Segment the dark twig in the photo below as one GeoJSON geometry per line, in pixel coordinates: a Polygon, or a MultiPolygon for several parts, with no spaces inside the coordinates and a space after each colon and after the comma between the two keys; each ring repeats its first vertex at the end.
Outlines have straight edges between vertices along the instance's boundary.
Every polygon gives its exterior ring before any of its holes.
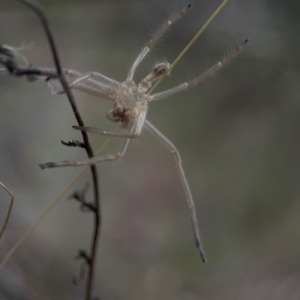
{"type": "Polygon", "coordinates": [[[25,67],[19,67],[16,61],[21,58],[25,61],[26,61],[22,54],[20,54],[18,50],[6,45],[0,45],[0,64],[4,66],[6,68],[4,69],[0,69],[0,71],[6,70],[8,72],[17,77],[26,76],[29,81],[33,81],[37,80],[39,76],[41,76],[45,77],[45,80],[53,79],[57,79],[58,77],[57,72],[50,71],[37,69],[32,67],[33,66],[28,65],[25,67]]]}
{"type": "Polygon", "coordinates": [[[83,259],[86,263],[88,265],[92,264],[91,263],[91,259],[88,255],[85,250],[81,249],[80,250],[79,248],[78,253],[75,259],[83,259]]]}
{"type": "Polygon", "coordinates": [[[0,60],[0,64],[4,65],[7,71],[13,75],[21,77],[22,76],[32,77],[33,76],[42,76],[46,77],[45,80],[54,79],[58,78],[58,76],[56,72],[55,73],[50,71],[44,71],[39,69],[33,68],[24,68],[16,66],[11,60],[4,61],[0,60]]]}
{"type": "Polygon", "coordinates": [[[63,141],[61,141],[62,144],[66,146],[73,147],[78,147],[85,148],[85,144],[83,142],[76,140],[71,140],[67,142],[63,141]]]}
{"type": "Polygon", "coordinates": [[[68,198],[73,199],[81,203],[80,207],[81,211],[86,212],[91,212],[89,211],[95,212],[96,209],[94,203],[87,202],[85,196],[86,193],[88,188],[88,185],[86,185],[86,187],[81,191],[80,192],[76,191],[68,198]]]}
{"type": "MultiPolygon", "coordinates": [[[[58,78],[68,98],[74,114],[79,125],[80,126],[85,126],[76,105],[74,97],[63,74],[62,69],[59,58],[57,49],[55,45],[54,39],[49,26],[46,16],[43,11],[38,4],[32,1],[28,0],[17,0],[22,3],[28,6],[36,13],[40,20],[45,31],[49,43],[57,72],[58,78]]],[[[95,207],[94,216],[94,229],[91,248],[90,261],[86,286],[86,295],[85,299],[90,300],[91,298],[93,280],[94,276],[94,270],[96,259],[96,253],[100,230],[101,222],[101,218],[100,199],[98,177],[97,171],[95,165],[92,165],[90,168],[92,173],[94,193],[94,203],[95,207]]],[[[93,151],[89,142],[87,132],[81,131],[85,147],[87,153],[89,158],[93,157],[93,151]]]]}

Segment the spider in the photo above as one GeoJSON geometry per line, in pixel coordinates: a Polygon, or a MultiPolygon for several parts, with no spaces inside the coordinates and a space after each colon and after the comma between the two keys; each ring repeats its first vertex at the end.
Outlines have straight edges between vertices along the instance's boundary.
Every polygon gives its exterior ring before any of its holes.
{"type": "MultiPolygon", "coordinates": [[[[73,126],[74,129],[122,139],[121,149],[115,154],[102,155],[79,161],[72,161],[50,162],[39,165],[43,169],[48,168],[91,165],[107,161],[112,161],[117,160],[123,157],[131,139],[138,137],[141,133],[144,127],[154,134],[166,147],[173,155],[179,176],[184,190],[187,203],[190,211],[195,243],[203,262],[207,261],[200,237],[198,226],[195,206],[190,188],[183,169],[180,154],[178,150],[174,144],[150,122],[146,119],[149,102],[160,100],[187,89],[197,84],[206,78],[212,75],[223,67],[229,61],[237,55],[248,43],[248,38],[246,40],[200,76],[172,88],[156,94],[151,94],[158,83],[168,74],[175,64],[183,54],[171,65],[167,62],[158,63],[148,75],[137,84],[133,80],[136,69],[153,47],[168,29],[185,15],[191,7],[190,3],[168,18],[154,34],[142,50],[133,63],[124,82],[119,82],[104,75],[96,72],[91,72],[83,74],[76,71],[67,69],[63,70],[64,74],[70,78],[69,84],[70,88],[76,89],[85,93],[114,102],[113,107],[106,113],[106,117],[111,121],[117,123],[121,123],[122,131],[105,131],[97,127],[81,126],[73,126]],[[156,80],[156,85],[152,85],[156,80]]],[[[223,3],[212,16],[182,53],[187,50],[190,45],[200,34],[202,29],[209,24],[209,23],[227,1],[223,1],[223,3]]]]}

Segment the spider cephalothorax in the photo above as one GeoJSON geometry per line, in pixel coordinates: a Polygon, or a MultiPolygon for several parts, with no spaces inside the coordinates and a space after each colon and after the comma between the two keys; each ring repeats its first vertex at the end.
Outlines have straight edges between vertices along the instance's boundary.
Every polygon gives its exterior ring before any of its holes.
{"type": "Polygon", "coordinates": [[[145,99],[144,93],[142,94],[139,93],[136,85],[133,81],[129,84],[126,82],[122,83],[118,86],[112,89],[109,96],[115,103],[114,107],[106,113],[108,119],[114,122],[122,122],[122,127],[131,130],[135,126],[142,115],[144,120],[146,115],[147,109],[147,102],[145,99]]]}
{"type": "Polygon", "coordinates": [[[109,95],[109,99],[115,102],[114,108],[108,111],[106,115],[108,119],[114,122],[123,122],[122,127],[127,129],[130,123],[134,124],[137,122],[141,114],[141,113],[146,114],[148,106],[147,101],[149,101],[148,95],[146,93],[151,87],[153,82],[160,78],[169,68],[169,63],[157,63],[154,67],[151,73],[144,78],[137,86],[135,82],[131,79],[126,81],[115,87],[110,90],[109,95]]]}

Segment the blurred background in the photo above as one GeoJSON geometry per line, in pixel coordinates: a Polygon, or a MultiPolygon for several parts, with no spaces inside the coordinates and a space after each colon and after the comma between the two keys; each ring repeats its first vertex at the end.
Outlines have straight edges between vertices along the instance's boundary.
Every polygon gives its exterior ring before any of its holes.
{"type": "MultiPolygon", "coordinates": [[[[99,165],[102,213],[101,239],[98,249],[94,294],[103,299],[226,300],[271,299],[300,300],[300,184],[300,64],[299,57],[300,3],[296,1],[261,1],[231,0],[159,87],[159,92],[202,73],[248,37],[252,41],[241,55],[217,74],[188,91],[150,105],[148,119],[177,146],[182,156],[183,165],[195,200],[201,233],[209,261],[203,265],[194,244],[188,209],[172,156],[157,139],[145,130],[139,139],[132,141],[124,158],[116,162],[99,165]]],[[[65,159],[77,160],[87,156],[82,149],[63,147],[61,140],[80,139],[80,133],[70,127],[76,123],[66,97],[53,95],[45,82],[31,82],[8,75],[0,75],[1,102],[0,117],[0,179],[15,195],[15,204],[9,225],[0,242],[0,256],[4,256],[79,170],[75,168],[40,170],[37,164],[65,159]]],[[[50,1],[43,0],[42,4],[48,16],[63,66],[82,72],[97,71],[123,82],[134,59],[159,23],[177,8],[186,5],[186,0],[50,1]]],[[[71,282],[79,274],[80,262],[74,259],[79,249],[89,249],[93,222],[92,214],[80,212],[78,203],[67,200],[73,191],[82,189],[91,179],[88,170],[19,249],[0,272],[0,299],[84,299],[84,280],[75,285],[71,282]]],[[[26,7],[16,1],[0,0],[0,42],[13,46],[35,43],[33,48],[22,52],[35,67],[54,67],[45,35],[36,16],[26,7]]],[[[138,69],[135,77],[138,82],[150,72],[155,62],[165,59],[171,63],[222,1],[218,0],[193,1],[193,9],[168,32],[161,42],[153,49],[138,69]]],[[[112,103],[75,91],[76,99],[86,125],[110,129],[117,127],[104,117],[112,103]]],[[[0,190],[0,222],[4,222],[9,203],[8,194],[0,190]]],[[[90,134],[95,151],[106,140],[102,136],[90,134]]],[[[115,139],[103,153],[116,153],[121,141],[115,139]]],[[[92,201],[91,187],[86,197],[92,201]]]]}

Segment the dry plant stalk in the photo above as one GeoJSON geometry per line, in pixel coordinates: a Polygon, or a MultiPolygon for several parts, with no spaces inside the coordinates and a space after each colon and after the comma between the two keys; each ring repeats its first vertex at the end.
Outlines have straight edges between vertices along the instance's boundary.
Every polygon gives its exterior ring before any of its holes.
{"type": "Polygon", "coordinates": [[[14,197],[12,192],[1,182],[0,181],[0,186],[2,186],[5,191],[9,194],[11,198],[9,208],[5,219],[4,224],[0,232],[0,238],[1,238],[8,224],[11,213],[13,207],[14,201],[14,197]]]}
{"type": "MultiPolygon", "coordinates": [[[[55,66],[54,77],[57,77],[61,84],[67,96],[74,114],[79,126],[84,126],[84,123],[79,112],[73,95],[66,79],[63,73],[56,45],[55,46],[54,38],[50,29],[48,21],[45,14],[41,8],[36,2],[28,0],[17,0],[26,5],[36,13],[46,34],[54,61],[55,66]]],[[[88,267],[88,272],[86,288],[86,300],[91,299],[93,278],[94,278],[94,270],[96,258],[96,254],[100,230],[101,221],[100,198],[100,184],[98,178],[97,170],[95,165],[91,165],[90,168],[92,174],[92,178],[94,194],[93,210],[92,210],[94,217],[94,231],[91,246],[90,254],[86,254],[82,257],[85,261],[88,267]]],[[[86,132],[82,132],[83,144],[89,158],[93,157],[94,155],[92,148],[89,142],[88,136],[86,132]]],[[[14,62],[13,58],[9,57],[7,61],[7,70],[17,75],[29,75],[25,69],[23,74],[18,74],[18,69],[14,62]]],[[[14,248],[14,252],[20,244],[21,243],[17,243],[14,248]]],[[[23,235],[29,235],[30,229],[23,235]]],[[[1,263],[1,267],[4,265],[5,261],[1,263]]],[[[32,75],[40,75],[34,73],[32,75]]],[[[47,78],[50,77],[48,73],[47,78]]]]}

